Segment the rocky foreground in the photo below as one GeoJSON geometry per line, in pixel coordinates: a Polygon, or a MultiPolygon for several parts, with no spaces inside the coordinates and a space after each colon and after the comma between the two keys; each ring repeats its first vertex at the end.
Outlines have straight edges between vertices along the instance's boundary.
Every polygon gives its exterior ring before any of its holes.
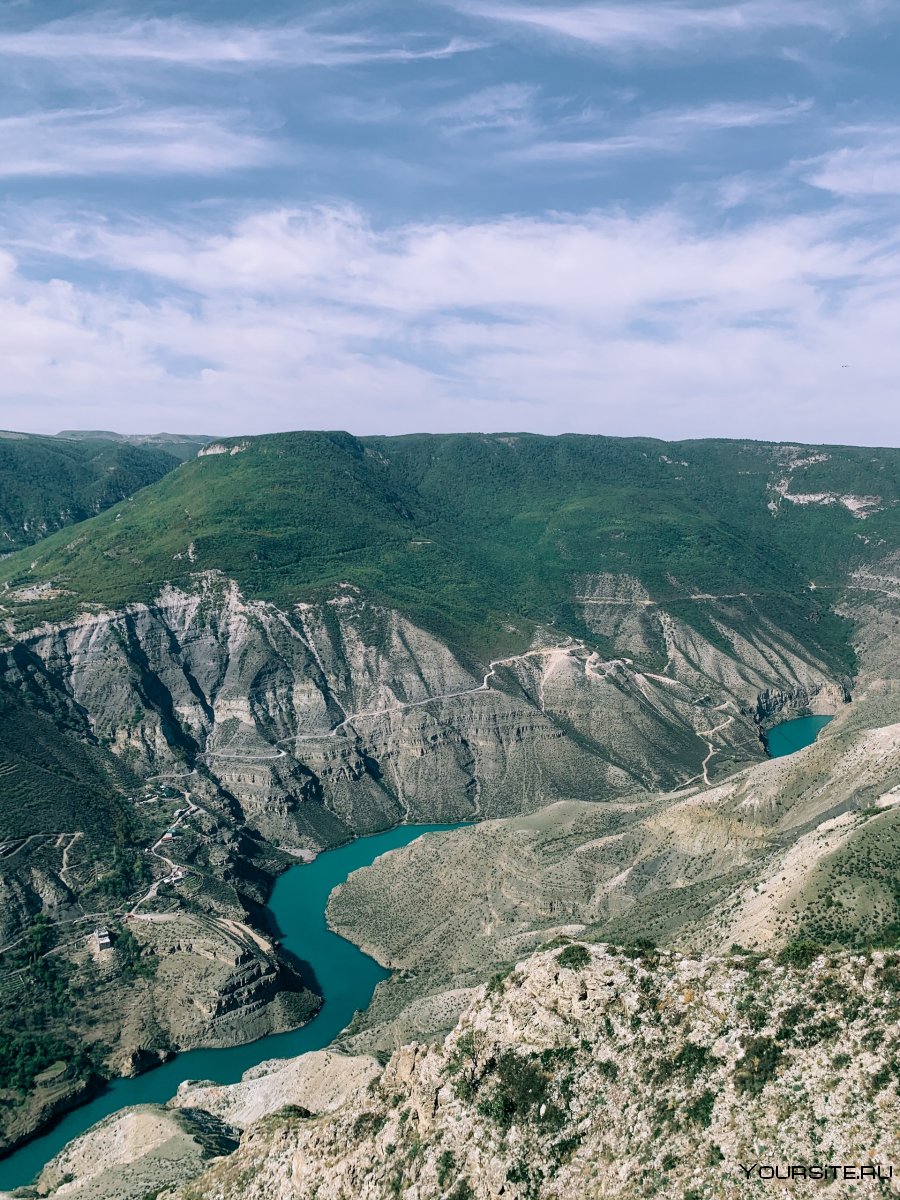
{"type": "Polygon", "coordinates": [[[153,1195],[155,1200],[377,1200],[388,1198],[461,1200],[664,1196],[687,1200],[766,1194],[775,1184],[769,1173],[792,1171],[791,1195],[817,1195],[823,1179],[837,1181],[832,1196],[886,1196],[900,1193],[900,953],[820,955],[797,943],[772,960],[742,952],[702,959],[638,946],[623,949],[568,943],[540,951],[480,990],[442,1045],[405,1045],[380,1069],[375,1061],[327,1053],[256,1068],[242,1083],[228,1087],[185,1084],[169,1110],[136,1110],[146,1123],[204,1118],[240,1144],[232,1154],[224,1144],[199,1175],[197,1152],[166,1160],[167,1185],[150,1188],[145,1168],[153,1137],[138,1150],[122,1133],[136,1111],[118,1114],[68,1147],[43,1173],[38,1194],[73,1198],[153,1195]]]}

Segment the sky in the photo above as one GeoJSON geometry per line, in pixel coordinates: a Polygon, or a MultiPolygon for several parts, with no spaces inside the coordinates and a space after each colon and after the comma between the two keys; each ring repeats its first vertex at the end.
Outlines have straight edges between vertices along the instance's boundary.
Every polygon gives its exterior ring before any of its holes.
{"type": "Polygon", "coordinates": [[[65,428],[236,434],[316,427],[375,433],[515,430],[900,445],[900,15],[897,0],[556,0],[398,0],[336,4],[193,0],[91,8],[50,0],[0,0],[0,427],[50,433],[65,428]]]}

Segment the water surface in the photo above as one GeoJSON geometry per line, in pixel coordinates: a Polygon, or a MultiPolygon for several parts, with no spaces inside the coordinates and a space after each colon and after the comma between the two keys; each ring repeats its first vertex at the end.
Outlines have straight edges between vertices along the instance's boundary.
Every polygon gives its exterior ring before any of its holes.
{"type": "Polygon", "coordinates": [[[347,845],[321,854],[311,863],[290,868],[277,880],[269,904],[285,948],[312,967],[316,989],[323,998],[322,1008],[313,1020],[299,1029],[226,1049],[187,1051],[142,1076],[112,1081],[99,1096],[67,1114],[47,1133],[39,1136],[0,1161],[0,1190],[30,1184],[46,1163],[68,1143],[98,1121],[123,1107],[145,1103],[164,1103],[174,1095],[180,1082],[190,1079],[208,1079],[220,1083],[235,1083],[246,1070],[270,1058],[287,1058],[328,1045],[347,1026],[356,1011],[367,1007],[377,984],[390,973],[351,943],[327,929],[325,910],[330,893],[354,871],[370,864],[381,854],[406,845],[422,834],[459,827],[454,825],[407,825],[357,840],[347,845]]]}
{"type": "Polygon", "coordinates": [[[815,742],[820,731],[832,720],[832,716],[806,716],[785,721],[769,729],[765,735],[765,742],[769,755],[774,758],[792,754],[815,742]]]}

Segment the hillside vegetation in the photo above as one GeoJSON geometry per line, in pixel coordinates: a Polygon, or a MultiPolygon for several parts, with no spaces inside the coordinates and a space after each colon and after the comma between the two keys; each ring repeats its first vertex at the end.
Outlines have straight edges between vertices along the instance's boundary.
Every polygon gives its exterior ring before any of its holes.
{"type": "Polygon", "coordinates": [[[0,553],[32,545],[53,532],[97,514],[159,479],[178,465],[179,459],[163,449],[106,440],[72,441],[46,437],[0,432],[0,553]]]}
{"type": "Polygon", "coordinates": [[[212,443],[197,459],[135,498],[96,518],[74,539],[63,533],[45,541],[37,555],[13,557],[2,568],[11,589],[53,588],[15,610],[18,627],[39,619],[63,619],[83,607],[152,599],[162,584],[213,568],[236,580],[248,595],[282,604],[318,596],[346,581],[476,653],[525,644],[537,623],[582,636],[585,631],[573,600],[579,577],[599,573],[626,574],[639,579],[650,595],[714,640],[718,636],[693,598],[708,593],[764,596],[771,619],[829,657],[850,663],[847,630],[830,612],[830,591],[878,544],[896,545],[900,534],[900,452],[840,448],[802,449],[759,443],[707,442],[670,444],[643,439],[467,435],[355,438],[343,433],[297,433],[212,443]]]}

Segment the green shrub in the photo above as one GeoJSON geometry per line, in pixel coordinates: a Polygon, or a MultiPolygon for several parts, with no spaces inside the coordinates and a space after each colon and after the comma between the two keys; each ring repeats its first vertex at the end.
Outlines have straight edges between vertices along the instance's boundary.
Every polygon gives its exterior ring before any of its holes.
{"type": "Polygon", "coordinates": [[[303,1106],[292,1104],[287,1104],[264,1117],[260,1123],[262,1128],[277,1128],[283,1124],[300,1120],[308,1120],[316,1115],[303,1106]]]}
{"type": "Polygon", "coordinates": [[[796,1039],[797,1044],[804,1047],[810,1047],[832,1039],[837,1036],[841,1028],[839,1023],[835,1018],[826,1017],[817,1022],[811,1022],[798,1031],[796,1039]]]}
{"type": "Polygon", "coordinates": [[[474,1062],[476,1050],[474,1034],[473,1030],[467,1030],[461,1034],[451,1055],[447,1062],[446,1071],[451,1076],[459,1073],[465,1065],[470,1065],[474,1062]]]}
{"type": "Polygon", "coordinates": [[[685,1106],[685,1115],[688,1120],[705,1128],[711,1124],[711,1117],[715,1102],[715,1095],[712,1091],[707,1089],[697,1098],[685,1106]]]}
{"type": "Polygon", "coordinates": [[[356,1118],[353,1127],[353,1135],[357,1138],[361,1139],[375,1136],[386,1124],[387,1118],[383,1113],[364,1112],[356,1118]]]}
{"type": "Polygon", "coordinates": [[[540,1059],[542,1066],[549,1069],[558,1064],[573,1064],[576,1057],[576,1051],[574,1047],[570,1046],[563,1047],[553,1047],[540,1052],[540,1059]]]}
{"type": "Polygon", "coordinates": [[[437,1175],[439,1187],[443,1190],[456,1172],[456,1164],[454,1154],[449,1150],[444,1150],[439,1157],[437,1161],[437,1175]]]}
{"type": "Polygon", "coordinates": [[[734,1079],[737,1092],[757,1097],[762,1092],[767,1082],[774,1077],[782,1053],[781,1049],[773,1039],[766,1037],[753,1037],[744,1042],[744,1055],[735,1068],[734,1079]]]}
{"type": "Polygon", "coordinates": [[[711,1068],[718,1061],[710,1052],[709,1048],[692,1042],[687,1042],[675,1057],[672,1064],[676,1069],[684,1072],[690,1082],[694,1081],[700,1073],[711,1068]]]}
{"type": "Polygon", "coordinates": [[[138,978],[151,978],[155,976],[158,965],[158,958],[152,950],[145,949],[128,928],[124,926],[116,931],[114,944],[116,956],[116,964],[124,980],[130,982],[138,978]]]}
{"type": "Polygon", "coordinates": [[[544,1175],[540,1168],[529,1168],[525,1163],[519,1162],[512,1167],[507,1173],[507,1182],[524,1185],[522,1195],[524,1200],[541,1200],[542,1187],[544,1180],[544,1175]]]}
{"type": "Polygon", "coordinates": [[[507,978],[512,974],[514,968],[511,964],[510,966],[494,974],[487,983],[486,994],[491,995],[497,994],[502,995],[504,991],[507,978]]]}
{"type": "Polygon", "coordinates": [[[478,1106],[478,1111],[505,1129],[517,1122],[528,1119],[537,1120],[541,1107],[546,1106],[543,1120],[552,1126],[559,1120],[559,1113],[550,1103],[550,1079],[534,1059],[517,1054],[512,1051],[504,1051],[495,1063],[496,1076],[492,1090],[478,1106]]]}
{"type": "Polygon", "coordinates": [[[575,970],[581,969],[590,963],[590,953],[583,945],[575,943],[566,947],[556,956],[556,960],[562,967],[575,970]]]}
{"type": "Polygon", "coordinates": [[[583,1134],[577,1133],[571,1136],[561,1139],[550,1147],[550,1154],[557,1163],[565,1163],[571,1160],[583,1140],[583,1134]]]}
{"type": "Polygon", "coordinates": [[[622,953],[627,957],[633,960],[646,958],[654,960],[657,958],[657,948],[655,942],[651,939],[644,937],[640,937],[635,939],[631,942],[622,946],[622,953]]]}
{"type": "Polygon", "coordinates": [[[799,969],[805,969],[818,957],[824,952],[824,947],[817,942],[804,939],[795,939],[784,946],[776,957],[776,961],[778,965],[793,967],[799,969]]]}

